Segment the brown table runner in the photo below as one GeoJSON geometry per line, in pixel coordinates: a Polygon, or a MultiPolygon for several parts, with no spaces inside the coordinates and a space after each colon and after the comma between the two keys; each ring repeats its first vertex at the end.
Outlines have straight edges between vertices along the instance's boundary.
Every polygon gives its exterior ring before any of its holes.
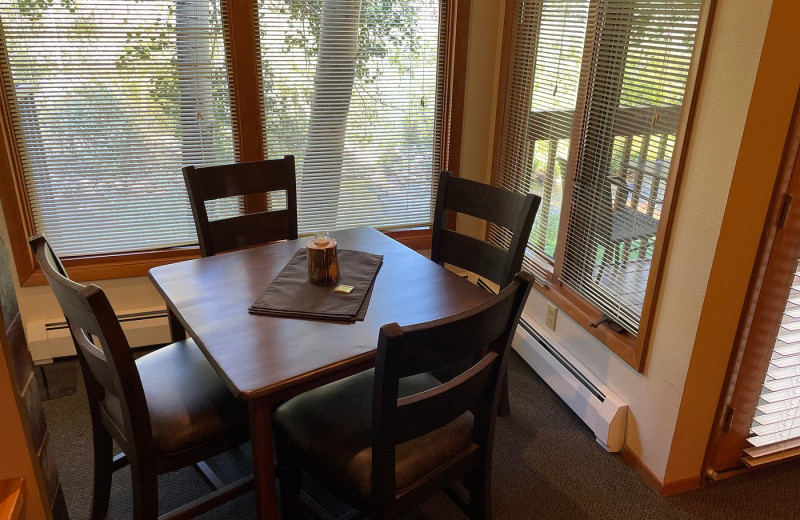
{"type": "Polygon", "coordinates": [[[316,286],[308,281],[307,259],[305,247],[297,252],[264,292],[249,308],[249,313],[288,317],[321,319],[336,321],[364,321],[375,277],[383,260],[382,256],[359,251],[340,249],[338,255],[340,274],[339,284],[351,285],[355,288],[349,295],[332,292],[336,285],[325,287],[316,286]]]}

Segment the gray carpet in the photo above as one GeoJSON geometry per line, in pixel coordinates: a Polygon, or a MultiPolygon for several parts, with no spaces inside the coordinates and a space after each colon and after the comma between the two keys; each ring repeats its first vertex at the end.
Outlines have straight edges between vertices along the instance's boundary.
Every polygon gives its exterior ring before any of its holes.
{"type": "MultiPolygon", "coordinates": [[[[511,416],[497,420],[493,475],[494,518],[501,520],[544,518],[548,520],[607,519],[677,520],[692,519],[800,519],[800,464],[789,463],[706,485],[703,489],[667,498],[658,497],[619,456],[605,452],[584,425],[515,353],[510,361],[511,416]]],[[[88,519],[91,499],[92,465],[91,438],[85,392],[80,382],[75,394],[45,402],[45,410],[65,496],[72,520],[88,519]]],[[[208,489],[193,469],[187,469],[161,477],[159,484],[162,514],[203,494],[208,489]]],[[[109,519],[131,519],[129,470],[123,469],[114,475],[109,519]]],[[[221,456],[208,462],[227,483],[250,470],[249,445],[236,452],[221,456]]],[[[412,520],[467,518],[443,493],[429,500],[407,517],[412,520]]],[[[207,519],[254,518],[254,497],[250,493],[201,517],[207,519]]],[[[324,495],[320,500],[335,509],[340,506],[324,495]]]]}

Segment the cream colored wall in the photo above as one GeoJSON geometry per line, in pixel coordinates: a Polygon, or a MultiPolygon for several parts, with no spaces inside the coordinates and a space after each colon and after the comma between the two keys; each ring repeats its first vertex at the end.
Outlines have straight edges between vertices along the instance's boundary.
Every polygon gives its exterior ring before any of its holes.
{"type": "MultiPolygon", "coordinates": [[[[498,83],[505,4],[505,0],[472,0],[471,5],[467,73],[465,89],[464,127],[462,137],[461,171],[457,172],[461,177],[487,183],[491,166],[498,83]]],[[[476,236],[485,236],[485,222],[466,216],[458,216],[457,231],[476,236]]]]}
{"type": "MultiPolygon", "coordinates": [[[[709,45],[704,80],[699,95],[693,136],[688,151],[683,183],[676,210],[672,237],[665,264],[663,289],[657,304],[652,341],[643,374],[635,371],[563,314],[559,316],[557,338],[596,375],[630,406],[625,445],[661,480],[665,476],[672,440],[712,262],[752,90],[772,0],[727,0],[719,2],[709,45]]],[[[546,300],[537,293],[531,297],[526,310],[543,328],[546,300]]],[[[462,163],[468,153],[475,164],[487,164],[474,156],[484,151],[465,145],[462,163]]],[[[482,179],[488,181],[490,173],[487,168],[482,179]]],[[[701,460],[693,460],[695,467],[699,469],[701,460]]],[[[476,113],[480,113],[478,108],[470,107],[476,113]]]]}

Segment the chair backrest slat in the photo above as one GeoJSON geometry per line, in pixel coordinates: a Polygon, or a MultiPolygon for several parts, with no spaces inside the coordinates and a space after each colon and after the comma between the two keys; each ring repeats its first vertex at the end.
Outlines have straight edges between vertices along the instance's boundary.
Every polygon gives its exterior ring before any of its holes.
{"type": "Polygon", "coordinates": [[[392,363],[392,372],[401,378],[426,372],[432,372],[471,356],[479,355],[495,340],[504,333],[508,324],[508,317],[513,308],[514,302],[513,298],[508,297],[496,301],[485,309],[465,317],[461,314],[427,324],[403,328],[403,338],[394,341],[388,356],[387,363],[392,363]]]}
{"type": "Polygon", "coordinates": [[[518,216],[526,212],[526,196],[503,188],[476,182],[456,177],[451,174],[447,181],[445,193],[445,208],[491,222],[512,230],[518,225],[518,216]]]}
{"type": "Polygon", "coordinates": [[[394,447],[398,444],[434,431],[468,411],[473,413],[473,440],[478,446],[489,447],[499,397],[500,375],[505,369],[506,356],[523,307],[533,283],[533,277],[527,273],[518,273],[513,281],[498,294],[472,309],[443,319],[403,328],[395,323],[382,326],[379,337],[373,395],[373,486],[381,496],[394,484],[394,447]],[[463,358],[475,361],[471,367],[447,382],[413,396],[399,398],[400,379],[425,372],[436,372],[463,358]]]}
{"type": "Polygon", "coordinates": [[[442,427],[468,411],[474,410],[479,400],[487,395],[491,395],[494,389],[492,385],[496,382],[495,372],[499,365],[498,354],[490,351],[481,361],[462,374],[439,386],[418,394],[398,399],[397,408],[392,424],[385,424],[391,443],[398,444],[416,438],[442,427]]]}
{"type": "Polygon", "coordinates": [[[284,158],[264,161],[248,162],[197,168],[193,167],[196,185],[200,188],[199,196],[205,201],[214,200],[222,198],[284,190],[290,185],[295,183],[295,174],[294,161],[292,155],[284,158]]]}
{"type": "Polygon", "coordinates": [[[288,156],[278,159],[197,168],[190,165],[182,169],[197,231],[202,256],[212,256],[219,252],[266,243],[277,240],[297,238],[297,206],[294,156],[288,156]],[[210,221],[205,202],[228,197],[255,195],[267,194],[277,192],[285,192],[286,210],[256,212],[225,219],[210,221]]]}
{"type": "Polygon", "coordinates": [[[209,222],[210,235],[216,251],[228,251],[284,239],[293,234],[289,228],[289,210],[278,210],[265,212],[247,214],[225,219],[209,222]]]}
{"type": "Polygon", "coordinates": [[[443,171],[440,175],[434,213],[431,259],[440,264],[448,263],[468,270],[504,287],[521,268],[525,250],[531,230],[541,199],[538,195],[516,193],[509,190],[456,177],[452,173],[443,171]],[[487,242],[457,234],[448,228],[448,215],[450,211],[467,215],[484,220],[493,225],[505,228],[510,236],[508,249],[482,246],[487,242]],[[504,252],[499,256],[498,251],[504,252]]]}
{"type": "Polygon", "coordinates": [[[441,231],[441,237],[439,253],[437,261],[452,264],[474,273],[478,273],[482,276],[497,283],[509,272],[512,259],[509,255],[508,251],[491,243],[453,231],[445,229],[441,231]]]}

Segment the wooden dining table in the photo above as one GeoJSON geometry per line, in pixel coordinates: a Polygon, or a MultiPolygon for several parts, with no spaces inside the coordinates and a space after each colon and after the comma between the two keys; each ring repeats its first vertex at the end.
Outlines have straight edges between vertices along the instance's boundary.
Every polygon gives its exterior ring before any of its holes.
{"type": "Polygon", "coordinates": [[[383,263],[375,279],[365,320],[348,323],[249,314],[247,309],[257,299],[296,252],[306,244],[307,237],[154,268],[148,275],[167,304],[173,341],[184,339],[187,331],[235,396],[248,402],[257,512],[260,519],[278,519],[276,494],[271,413],[276,405],[303,392],[374,366],[379,328],[385,324],[395,322],[406,325],[442,318],[468,309],[486,300],[489,293],[372,228],[355,228],[332,233],[340,249],[350,249],[383,255],[383,263]]]}

